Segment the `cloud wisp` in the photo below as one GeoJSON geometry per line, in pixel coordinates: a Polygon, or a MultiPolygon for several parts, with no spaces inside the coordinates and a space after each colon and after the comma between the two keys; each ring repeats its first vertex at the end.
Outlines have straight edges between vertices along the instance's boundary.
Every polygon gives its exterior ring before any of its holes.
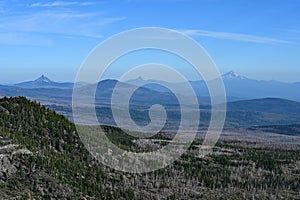
{"type": "Polygon", "coordinates": [[[189,30],[181,30],[179,31],[190,36],[195,37],[199,36],[200,37],[208,37],[220,39],[233,40],[247,42],[257,43],[274,44],[283,44],[290,43],[289,41],[272,38],[268,37],[264,37],[253,35],[237,33],[225,32],[210,31],[206,30],[191,29],[189,30]]]}
{"type": "Polygon", "coordinates": [[[0,44],[5,45],[31,45],[36,46],[45,45],[49,45],[53,42],[47,38],[39,36],[35,36],[18,32],[11,33],[7,32],[0,32],[0,44]]]}
{"type": "Polygon", "coordinates": [[[60,36],[83,37],[94,38],[98,38],[102,37],[102,32],[103,26],[120,21],[125,20],[125,17],[104,17],[101,13],[93,12],[86,12],[71,10],[65,10],[56,9],[46,10],[42,10],[35,12],[25,12],[21,14],[17,15],[3,15],[0,19],[0,35],[0,43],[8,44],[7,40],[8,41],[12,41],[13,44],[19,43],[22,44],[26,44],[35,36],[43,37],[48,40],[52,38],[53,35],[60,36]],[[22,39],[23,37],[27,38],[26,35],[31,39],[25,41],[22,39]],[[9,40],[3,39],[5,38],[9,38],[9,40]],[[16,38],[13,42],[12,38],[16,38]],[[22,38],[17,37],[22,36],[22,38]]]}
{"type": "Polygon", "coordinates": [[[69,1],[55,1],[53,2],[47,3],[37,2],[29,5],[29,7],[56,7],[73,6],[87,6],[95,4],[92,2],[85,2],[69,1]]]}

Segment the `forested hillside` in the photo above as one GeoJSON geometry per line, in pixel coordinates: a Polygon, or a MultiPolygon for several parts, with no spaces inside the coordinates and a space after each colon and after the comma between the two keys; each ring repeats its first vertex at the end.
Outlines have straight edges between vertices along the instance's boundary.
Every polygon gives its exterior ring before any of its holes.
{"type": "MultiPolygon", "coordinates": [[[[10,154],[9,163],[11,169],[16,169],[13,173],[9,173],[2,167],[2,173],[0,185],[1,189],[0,198],[4,198],[6,194],[13,197],[23,196],[27,198],[48,198],[52,197],[56,198],[71,197],[98,197],[107,198],[111,196],[109,185],[114,181],[104,173],[99,164],[94,161],[81,142],[73,124],[68,121],[64,116],[59,115],[35,102],[32,102],[23,97],[16,98],[5,98],[0,100],[0,121],[2,142],[19,145],[30,151],[30,153],[10,154]]],[[[120,196],[127,197],[128,191],[121,189],[113,192],[116,197],[120,196]]],[[[2,158],[8,153],[4,151],[1,158],[2,158]]]]}

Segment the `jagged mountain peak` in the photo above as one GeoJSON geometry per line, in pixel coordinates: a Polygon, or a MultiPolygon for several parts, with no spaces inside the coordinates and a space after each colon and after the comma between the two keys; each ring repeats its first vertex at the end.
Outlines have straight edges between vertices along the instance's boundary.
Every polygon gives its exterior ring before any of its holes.
{"type": "Polygon", "coordinates": [[[50,83],[55,82],[51,80],[47,77],[45,75],[41,75],[38,79],[34,80],[37,82],[43,82],[50,83]]]}
{"type": "Polygon", "coordinates": [[[23,82],[21,83],[15,84],[15,86],[23,88],[69,88],[69,89],[73,87],[73,83],[67,83],[69,82],[62,83],[53,81],[44,75],[41,75],[40,77],[32,81],[23,82]]]}

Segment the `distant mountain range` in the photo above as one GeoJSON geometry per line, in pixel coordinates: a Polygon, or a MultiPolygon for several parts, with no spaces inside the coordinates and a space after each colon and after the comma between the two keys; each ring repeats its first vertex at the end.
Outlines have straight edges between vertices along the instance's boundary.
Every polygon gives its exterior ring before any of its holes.
{"type": "MultiPolygon", "coordinates": [[[[221,76],[223,80],[227,96],[227,100],[230,101],[251,99],[262,98],[270,98],[268,97],[276,98],[280,98],[292,100],[296,101],[300,101],[300,83],[290,83],[275,81],[269,81],[250,79],[244,76],[239,75],[233,71],[231,71],[221,76]]],[[[175,87],[184,95],[188,95],[182,85],[186,83],[170,83],[162,81],[143,80],[142,78],[127,81],[127,83],[137,85],[145,84],[143,87],[161,92],[166,92],[166,88],[158,85],[163,85],[167,87],[175,87]]],[[[209,97],[208,89],[205,81],[200,80],[198,81],[189,81],[189,83],[193,88],[197,96],[202,97],[209,97]]],[[[215,80],[212,80],[207,83],[213,82],[215,80]]]]}
{"type": "MultiPolygon", "coordinates": [[[[247,78],[231,71],[222,76],[227,96],[227,101],[232,101],[265,98],[281,98],[300,102],[300,82],[294,83],[288,83],[276,81],[261,81],[247,78]]],[[[22,95],[33,98],[44,96],[52,96],[55,98],[57,92],[63,96],[67,95],[70,99],[74,83],[68,82],[56,82],[43,75],[36,80],[19,83],[12,85],[0,85],[0,96],[15,96],[22,95]]],[[[161,81],[143,80],[142,78],[121,82],[112,79],[100,81],[98,84],[101,88],[101,94],[111,93],[117,83],[123,87],[127,88],[134,87],[137,85],[143,86],[138,88],[140,93],[139,100],[144,101],[152,99],[159,94],[158,96],[163,97],[168,100],[170,96],[174,96],[169,88],[176,88],[180,93],[180,95],[184,96],[188,99],[192,94],[187,94],[185,89],[183,86],[187,83],[172,83],[161,81]]],[[[190,84],[201,103],[209,104],[210,100],[208,89],[205,81],[200,80],[198,81],[189,81],[188,84],[190,84]]],[[[88,89],[90,84],[84,83],[80,83],[83,89],[88,89]]],[[[208,84],[213,81],[212,79],[208,84]]]]}
{"type": "MultiPolygon", "coordinates": [[[[228,72],[222,76],[227,94],[227,111],[226,126],[255,126],[285,124],[300,124],[300,83],[286,83],[275,81],[261,81],[250,79],[233,72],[228,72]]],[[[130,101],[130,107],[133,118],[144,122],[148,120],[147,111],[152,104],[161,104],[169,110],[170,122],[175,121],[180,116],[179,103],[175,95],[169,90],[169,86],[176,87],[185,99],[185,103],[189,105],[191,96],[185,92],[182,86],[184,83],[155,82],[139,78],[125,82],[110,79],[101,81],[96,86],[97,88],[95,98],[100,122],[109,125],[115,125],[113,119],[110,106],[112,94],[117,83],[123,89],[118,92],[125,92],[137,87],[134,85],[143,85],[134,92],[130,101]]],[[[0,85],[0,97],[5,96],[24,96],[30,99],[39,101],[43,104],[72,119],[72,99],[73,83],[63,83],[52,81],[44,75],[35,80],[16,84],[11,86],[5,85],[0,85]]],[[[210,97],[205,82],[201,80],[199,81],[189,81],[195,92],[198,96],[201,112],[201,121],[202,125],[206,125],[210,118],[210,97]]],[[[81,83],[80,88],[83,96],[88,95],[90,90],[96,87],[95,85],[81,83]]],[[[169,126],[176,126],[179,124],[173,123],[169,126]]]]}
{"type": "MultiPolygon", "coordinates": [[[[276,81],[269,81],[250,79],[244,76],[238,74],[233,71],[230,71],[222,76],[227,96],[228,101],[243,100],[249,99],[266,98],[280,98],[287,99],[295,101],[300,101],[300,82],[294,83],[288,83],[276,81]]],[[[168,88],[176,87],[179,92],[184,96],[189,96],[183,86],[183,85],[187,83],[172,83],[161,81],[144,80],[141,78],[136,78],[138,79],[129,80],[124,83],[131,85],[142,85],[142,88],[162,93],[169,93],[171,92],[168,88]]],[[[15,88],[31,89],[44,88],[53,89],[51,88],[60,89],[72,89],[75,83],[67,82],[55,82],[43,75],[35,80],[14,84],[8,88],[15,90],[15,88]]],[[[194,90],[196,95],[202,98],[206,103],[209,98],[209,93],[205,81],[201,80],[197,81],[188,81],[194,90]]],[[[110,82],[105,79],[102,85],[106,85],[110,82]]],[[[83,87],[89,84],[84,83],[81,83],[83,87]]],[[[8,87],[7,85],[2,85],[1,88],[8,87]]],[[[118,80],[109,80],[116,83],[118,80]]]]}

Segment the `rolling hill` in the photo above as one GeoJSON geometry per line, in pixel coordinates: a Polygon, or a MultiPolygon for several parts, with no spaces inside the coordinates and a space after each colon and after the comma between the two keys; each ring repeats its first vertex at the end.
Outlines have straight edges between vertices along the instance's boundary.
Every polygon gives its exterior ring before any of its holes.
{"type": "Polygon", "coordinates": [[[227,105],[227,109],[231,111],[253,111],[270,113],[283,114],[287,114],[291,116],[298,115],[299,115],[300,111],[300,103],[298,102],[293,101],[284,99],[274,98],[263,98],[261,99],[245,100],[233,102],[228,102],[227,105]]]}

